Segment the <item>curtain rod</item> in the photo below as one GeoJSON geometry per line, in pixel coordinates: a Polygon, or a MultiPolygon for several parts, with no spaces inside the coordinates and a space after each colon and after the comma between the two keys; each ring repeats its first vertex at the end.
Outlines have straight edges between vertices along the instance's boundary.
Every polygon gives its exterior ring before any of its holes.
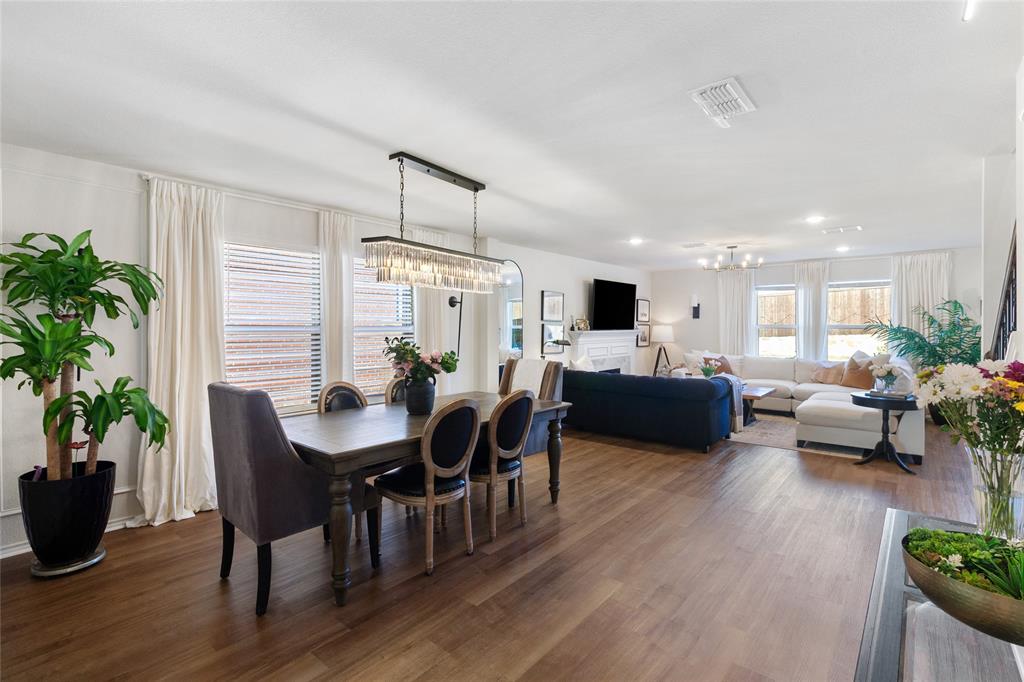
{"type": "Polygon", "coordinates": [[[252,200],[273,205],[317,212],[322,210],[342,212],[356,219],[389,227],[397,226],[397,221],[389,220],[375,216],[357,213],[340,207],[314,204],[276,197],[268,195],[190,179],[157,173],[139,172],[140,178],[147,182],[155,178],[207,187],[221,192],[227,196],[252,200]]]}

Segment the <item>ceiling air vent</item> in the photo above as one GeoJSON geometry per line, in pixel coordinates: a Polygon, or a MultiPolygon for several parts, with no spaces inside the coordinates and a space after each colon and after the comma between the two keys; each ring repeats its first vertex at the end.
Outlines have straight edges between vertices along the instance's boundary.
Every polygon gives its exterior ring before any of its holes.
{"type": "Polygon", "coordinates": [[[822,229],[822,234],[840,234],[854,232],[858,232],[863,230],[862,226],[858,225],[848,225],[822,229]]]}
{"type": "Polygon", "coordinates": [[[730,127],[729,119],[738,115],[755,111],[756,107],[735,78],[731,77],[690,91],[690,96],[717,125],[723,128],[730,127]]]}

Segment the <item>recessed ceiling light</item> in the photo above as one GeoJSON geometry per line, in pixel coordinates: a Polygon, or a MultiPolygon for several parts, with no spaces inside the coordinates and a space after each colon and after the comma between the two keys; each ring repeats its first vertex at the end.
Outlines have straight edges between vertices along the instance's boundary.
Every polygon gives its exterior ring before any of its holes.
{"type": "Polygon", "coordinates": [[[698,258],[698,263],[703,266],[707,266],[708,262],[706,258],[700,258],[699,260],[698,258]]]}
{"type": "Polygon", "coordinates": [[[634,237],[629,239],[629,243],[634,246],[642,244],[644,240],[642,238],[638,237],[634,237]]]}
{"type": "Polygon", "coordinates": [[[970,21],[973,16],[975,12],[976,4],[976,0],[965,0],[963,10],[962,17],[962,21],[966,22],[970,21]]]}
{"type": "Polygon", "coordinates": [[[811,215],[806,218],[805,221],[810,224],[814,225],[822,223],[825,219],[825,217],[820,215],[811,215]]]}
{"type": "Polygon", "coordinates": [[[851,248],[847,245],[841,245],[837,247],[836,246],[836,251],[842,253],[848,252],[851,248]]]}

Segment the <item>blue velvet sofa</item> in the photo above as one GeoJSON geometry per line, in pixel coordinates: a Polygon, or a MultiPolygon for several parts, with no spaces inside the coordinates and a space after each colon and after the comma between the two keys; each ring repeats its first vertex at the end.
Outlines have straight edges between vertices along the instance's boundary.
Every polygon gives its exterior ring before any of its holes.
{"type": "Polygon", "coordinates": [[[572,403],[564,423],[580,430],[656,442],[708,451],[712,445],[730,434],[731,385],[724,379],[669,378],[567,370],[563,380],[563,400],[572,403]]]}

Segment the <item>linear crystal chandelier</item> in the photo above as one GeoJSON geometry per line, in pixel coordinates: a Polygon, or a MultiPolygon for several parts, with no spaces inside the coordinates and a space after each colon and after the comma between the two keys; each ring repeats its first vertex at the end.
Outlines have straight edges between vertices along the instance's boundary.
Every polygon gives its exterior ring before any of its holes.
{"type": "Polygon", "coordinates": [[[501,283],[500,270],[504,261],[478,255],[477,210],[477,194],[485,188],[483,184],[402,152],[397,152],[388,158],[399,160],[400,216],[400,237],[378,236],[363,239],[366,266],[376,268],[378,282],[479,293],[493,293],[494,287],[501,283]],[[473,191],[473,253],[449,249],[404,239],[404,175],[406,162],[412,168],[473,191]]]}
{"type": "Polygon", "coordinates": [[[710,263],[705,259],[701,259],[700,263],[704,270],[720,272],[727,271],[751,269],[758,269],[764,264],[764,257],[759,257],[755,263],[750,255],[746,254],[741,262],[735,262],[735,252],[738,246],[734,245],[726,246],[730,257],[728,263],[723,262],[723,258],[720,253],[714,262],[710,263]]]}

